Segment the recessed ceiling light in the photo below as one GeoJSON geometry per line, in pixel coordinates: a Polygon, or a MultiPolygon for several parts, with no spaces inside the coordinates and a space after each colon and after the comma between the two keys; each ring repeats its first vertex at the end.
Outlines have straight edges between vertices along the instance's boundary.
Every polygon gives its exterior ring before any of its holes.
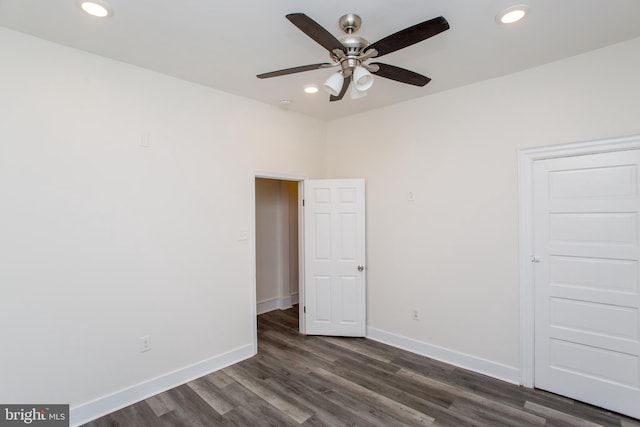
{"type": "Polygon", "coordinates": [[[82,0],[79,2],[82,9],[87,13],[93,16],[98,17],[107,17],[112,15],[113,11],[109,5],[105,2],[101,0],[82,0]]]}
{"type": "Polygon", "coordinates": [[[318,92],[318,87],[313,85],[309,85],[304,88],[304,90],[306,93],[313,94],[318,92]]]}
{"type": "Polygon", "coordinates": [[[496,22],[504,24],[509,24],[514,23],[522,19],[528,12],[529,8],[527,5],[522,4],[507,8],[500,12],[496,17],[496,22]]]}

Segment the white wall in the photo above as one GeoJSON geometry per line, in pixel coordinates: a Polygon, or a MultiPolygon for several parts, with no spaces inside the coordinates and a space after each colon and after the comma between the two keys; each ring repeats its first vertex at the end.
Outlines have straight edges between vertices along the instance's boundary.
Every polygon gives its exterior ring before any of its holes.
{"type": "Polygon", "coordinates": [[[324,169],[325,123],[312,119],[0,28],[0,239],[0,403],[50,402],[80,405],[132,386],[239,349],[252,349],[255,296],[252,291],[249,241],[239,241],[240,234],[251,230],[254,171],[320,177],[324,169]],[[152,351],[139,353],[139,336],[151,334],[152,351]]]}
{"type": "Polygon", "coordinates": [[[282,260],[282,237],[280,207],[280,200],[281,184],[278,180],[266,179],[256,179],[255,189],[256,197],[255,209],[256,213],[256,297],[258,303],[264,303],[271,300],[281,298],[282,289],[282,260]]]}
{"type": "Polygon", "coordinates": [[[488,81],[329,123],[327,140],[329,149],[328,175],[334,177],[362,177],[367,180],[368,324],[373,334],[456,360],[466,361],[477,368],[487,361],[494,365],[485,370],[516,380],[519,360],[519,305],[517,151],[521,148],[594,139],[640,133],[640,38],[631,41],[502,78],[488,81]],[[418,322],[410,317],[414,308],[419,310],[421,318],[418,322]],[[415,202],[407,201],[409,191],[414,192],[415,202]],[[371,126],[350,126],[357,121],[371,126]]]}
{"type": "Polygon", "coordinates": [[[257,178],[255,187],[256,197],[255,207],[256,215],[256,294],[258,314],[277,309],[289,308],[292,303],[297,303],[298,283],[298,182],[272,179],[257,178]]]}

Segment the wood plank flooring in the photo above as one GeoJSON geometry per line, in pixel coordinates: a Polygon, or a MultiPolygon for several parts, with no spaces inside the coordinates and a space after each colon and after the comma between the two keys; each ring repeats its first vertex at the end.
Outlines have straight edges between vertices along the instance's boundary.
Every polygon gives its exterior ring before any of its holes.
{"type": "Polygon", "coordinates": [[[298,334],[298,312],[296,308],[266,313],[258,317],[259,354],[252,358],[170,390],[86,424],[87,427],[119,426],[133,427],[182,426],[379,426],[383,427],[404,426],[595,426],[640,427],[640,421],[546,392],[520,387],[366,339],[322,337],[306,337],[298,334]]]}

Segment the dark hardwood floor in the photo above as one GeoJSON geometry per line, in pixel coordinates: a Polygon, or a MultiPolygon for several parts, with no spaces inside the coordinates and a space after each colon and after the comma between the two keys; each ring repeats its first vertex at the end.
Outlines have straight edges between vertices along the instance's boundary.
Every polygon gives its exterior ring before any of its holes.
{"type": "Polygon", "coordinates": [[[243,426],[420,426],[599,426],[640,427],[640,421],[546,392],[520,387],[366,339],[300,336],[297,332],[299,311],[295,308],[267,313],[258,317],[259,354],[252,358],[140,402],[89,423],[87,427],[114,426],[243,426]]]}

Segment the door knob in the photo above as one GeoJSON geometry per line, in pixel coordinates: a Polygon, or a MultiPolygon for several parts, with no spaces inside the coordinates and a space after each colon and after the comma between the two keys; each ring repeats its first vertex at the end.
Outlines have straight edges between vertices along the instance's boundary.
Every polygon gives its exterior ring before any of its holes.
{"type": "Polygon", "coordinates": [[[357,269],[358,269],[359,272],[362,272],[364,270],[364,266],[362,265],[358,265],[357,269]]]}

